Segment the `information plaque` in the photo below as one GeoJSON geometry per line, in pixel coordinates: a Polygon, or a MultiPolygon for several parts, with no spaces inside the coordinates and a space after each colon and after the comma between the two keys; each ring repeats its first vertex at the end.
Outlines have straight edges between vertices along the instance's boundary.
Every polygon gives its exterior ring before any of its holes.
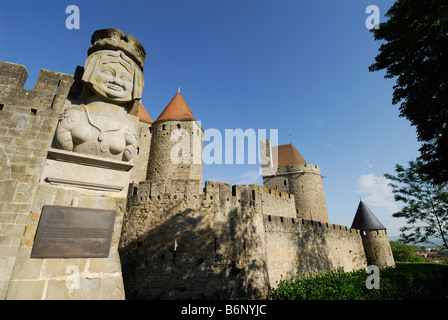
{"type": "Polygon", "coordinates": [[[114,210],[108,210],[47,205],[43,207],[35,237],[34,243],[31,254],[31,258],[104,258],[108,257],[112,236],[116,213],[114,210]]]}

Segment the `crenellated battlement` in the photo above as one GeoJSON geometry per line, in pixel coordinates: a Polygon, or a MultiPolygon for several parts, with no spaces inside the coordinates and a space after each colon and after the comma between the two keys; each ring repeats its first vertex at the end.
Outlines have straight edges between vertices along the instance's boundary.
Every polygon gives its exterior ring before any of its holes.
{"type": "Polygon", "coordinates": [[[7,112],[16,112],[34,115],[60,113],[68,95],[73,82],[73,76],[43,69],[40,72],[33,90],[25,89],[23,87],[28,77],[28,73],[25,66],[7,62],[0,61],[0,100],[1,110],[7,112]]]}
{"type": "Polygon", "coordinates": [[[296,173],[298,174],[302,174],[304,173],[321,175],[321,171],[319,166],[312,164],[296,164],[292,165],[280,166],[277,170],[275,175],[292,174],[296,173]]]}
{"type": "Polygon", "coordinates": [[[283,216],[292,218],[296,218],[296,211],[294,201],[294,196],[292,195],[256,185],[234,185],[232,186],[228,183],[213,181],[206,181],[202,193],[198,192],[200,180],[172,180],[170,181],[143,181],[138,184],[134,183],[130,185],[129,192],[130,199],[133,201],[147,201],[164,203],[173,200],[182,200],[197,207],[199,202],[201,206],[210,206],[222,208],[226,211],[246,207],[253,207],[261,214],[283,216]]]}
{"type": "Polygon", "coordinates": [[[263,218],[266,230],[273,231],[284,231],[299,232],[303,229],[312,229],[317,231],[343,233],[354,234],[361,235],[360,230],[351,228],[341,225],[328,223],[319,221],[307,220],[303,219],[278,216],[265,215],[263,218]]]}

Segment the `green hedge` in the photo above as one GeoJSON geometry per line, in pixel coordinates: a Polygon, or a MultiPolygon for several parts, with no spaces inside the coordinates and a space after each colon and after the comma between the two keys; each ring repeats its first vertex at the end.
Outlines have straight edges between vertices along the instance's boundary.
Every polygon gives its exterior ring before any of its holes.
{"type": "Polygon", "coordinates": [[[419,299],[448,299],[448,265],[424,263],[419,264],[415,263],[410,264],[398,263],[395,268],[380,269],[379,274],[379,289],[367,289],[366,284],[366,280],[371,274],[367,273],[363,270],[345,273],[341,270],[331,271],[323,275],[314,275],[304,278],[298,278],[294,280],[281,280],[276,289],[270,292],[267,299],[280,300],[396,300],[419,299]]]}

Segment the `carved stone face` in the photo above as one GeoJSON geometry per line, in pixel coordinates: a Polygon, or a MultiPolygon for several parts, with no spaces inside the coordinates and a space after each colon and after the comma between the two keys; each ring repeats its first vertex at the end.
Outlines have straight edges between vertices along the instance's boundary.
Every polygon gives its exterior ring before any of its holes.
{"type": "Polygon", "coordinates": [[[106,94],[108,98],[114,99],[118,98],[118,99],[126,101],[130,101],[133,87],[133,71],[126,68],[124,63],[116,61],[106,61],[112,59],[106,59],[99,67],[96,73],[95,78],[95,82],[96,88],[100,90],[106,94]]]}
{"type": "Polygon", "coordinates": [[[121,51],[116,51],[104,50],[93,53],[86,61],[84,74],[82,79],[93,91],[97,95],[113,102],[129,102],[133,100],[141,98],[141,93],[143,89],[143,76],[141,71],[135,63],[121,51]]]}

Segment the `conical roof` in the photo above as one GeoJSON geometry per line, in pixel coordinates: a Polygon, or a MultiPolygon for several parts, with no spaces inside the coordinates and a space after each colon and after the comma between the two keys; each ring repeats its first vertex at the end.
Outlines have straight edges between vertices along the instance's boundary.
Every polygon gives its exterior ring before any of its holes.
{"type": "Polygon", "coordinates": [[[153,123],[153,121],[146,110],[143,104],[140,101],[138,109],[138,116],[139,120],[144,121],[149,123],[153,123]]]}
{"type": "Polygon", "coordinates": [[[190,109],[183,98],[179,91],[170,102],[164,110],[156,120],[156,122],[162,120],[196,120],[190,109]]]}
{"type": "Polygon", "coordinates": [[[298,164],[305,164],[307,163],[301,155],[297,150],[292,144],[287,144],[285,145],[281,145],[272,147],[272,150],[274,166],[278,167],[282,166],[298,164]]]}
{"type": "Polygon", "coordinates": [[[351,228],[362,230],[387,230],[384,226],[376,217],[366,205],[361,201],[360,202],[354,218],[351,228]]]}

